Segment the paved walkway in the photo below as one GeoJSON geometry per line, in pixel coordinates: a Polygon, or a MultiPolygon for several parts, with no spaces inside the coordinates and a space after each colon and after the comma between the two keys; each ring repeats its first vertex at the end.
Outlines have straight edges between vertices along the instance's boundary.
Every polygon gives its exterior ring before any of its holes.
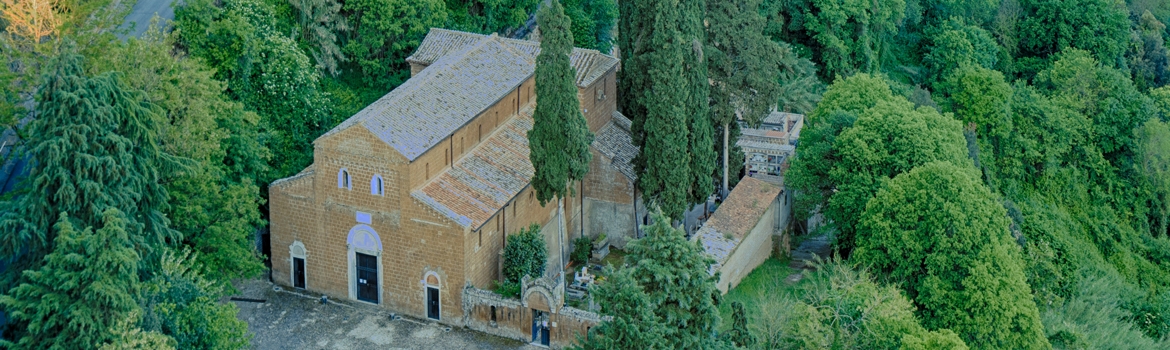
{"type": "Polygon", "coordinates": [[[237,284],[240,291],[238,297],[259,300],[264,302],[233,301],[239,308],[238,318],[247,322],[253,335],[252,344],[256,349],[431,349],[538,349],[537,347],[513,340],[489,335],[461,328],[408,318],[391,318],[391,310],[364,305],[353,305],[346,301],[321,304],[318,296],[286,291],[263,279],[253,279],[237,284]]]}
{"type": "Polygon", "coordinates": [[[134,28],[126,35],[130,37],[139,37],[147,30],[153,17],[157,14],[161,19],[170,20],[174,20],[174,9],[173,2],[181,2],[181,0],[138,0],[122,24],[119,29],[123,29],[134,28]]]}

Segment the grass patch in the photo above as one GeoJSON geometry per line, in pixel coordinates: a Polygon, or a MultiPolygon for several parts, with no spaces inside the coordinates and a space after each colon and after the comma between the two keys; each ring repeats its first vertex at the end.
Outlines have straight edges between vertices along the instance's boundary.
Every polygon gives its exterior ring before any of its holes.
{"type": "Polygon", "coordinates": [[[731,309],[730,304],[737,301],[743,303],[745,311],[749,320],[760,309],[759,304],[763,298],[773,295],[796,292],[803,281],[790,285],[783,281],[789,276],[798,271],[788,266],[790,261],[788,257],[782,258],[770,257],[750,273],[733,289],[723,296],[723,300],[719,307],[722,323],[718,329],[722,330],[729,329],[731,325],[731,309]]]}
{"type": "Polygon", "coordinates": [[[623,266],[625,262],[625,258],[626,254],[623,250],[618,249],[611,246],[609,252],[606,257],[600,260],[599,264],[603,267],[609,265],[613,265],[614,268],[619,268],[623,266]]]}

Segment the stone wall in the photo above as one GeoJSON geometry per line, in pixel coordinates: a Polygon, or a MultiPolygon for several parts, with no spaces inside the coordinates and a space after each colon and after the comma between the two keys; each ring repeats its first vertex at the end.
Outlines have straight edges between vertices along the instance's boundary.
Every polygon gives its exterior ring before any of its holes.
{"type": "MultiPolygon", "coordinates": [[[[518,299],[508,299],[490,291],[467,287],[464,291],[464,325],[472,330],[531,343],[533,339],[532,329],[534,309],[549,313],[550,327],[550,347],[556,349],[566,347],[574,343],[578,335],[584,336],[589,329],[601,323],[604,319],[595,313],[564,306],[550,307],[544,294],[531,292],[528,287],[521,293],[528,296],[522,301],[518,299]]],[[[560,302],[554,300],[554,306],[560,302]]]]}
{"type": "Polygon", "coordinates": [[[724,294],[730,289],[734,288],[744,277],[761,264],[771,255],[773,235],[776,225],[777,214],[779,209],[779,201],[773,201],[769,207],[751,231],[747,233],[728,258],[719,269],[720,279],[717,284],[717,288],[724,294]]]}

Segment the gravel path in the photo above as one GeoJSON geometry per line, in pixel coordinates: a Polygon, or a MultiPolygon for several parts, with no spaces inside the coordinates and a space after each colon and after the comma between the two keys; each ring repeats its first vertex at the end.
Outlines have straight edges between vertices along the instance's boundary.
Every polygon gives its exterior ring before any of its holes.
{"type": "Polygon", "coordinates": [[[320,304],[319,296],[301,292],[295,293],[287,291],[263,279],[246,280],[236,286],[241,290],[237,297],[263,300],[265,302],[233,301],[240,309],[237,317],[249,323],[249,330],[253,335],[252,344],[258,349],[539,349],[533,346],[517,341],[472,331],[409,318],[390,319],[391,310],[364,305],[353,305],[345,301],[320,304]]]}

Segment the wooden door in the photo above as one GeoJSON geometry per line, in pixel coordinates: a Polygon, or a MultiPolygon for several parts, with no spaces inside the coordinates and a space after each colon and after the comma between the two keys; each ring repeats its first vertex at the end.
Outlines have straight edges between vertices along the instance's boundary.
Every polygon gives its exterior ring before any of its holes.
{"type": "Polygon", "coordinates": [[[357,296],[358,300],[374,303],[378,303],[378,278],[377,259],[373,256],[355,252],[356,256],[357,290],[357,296]]]}

